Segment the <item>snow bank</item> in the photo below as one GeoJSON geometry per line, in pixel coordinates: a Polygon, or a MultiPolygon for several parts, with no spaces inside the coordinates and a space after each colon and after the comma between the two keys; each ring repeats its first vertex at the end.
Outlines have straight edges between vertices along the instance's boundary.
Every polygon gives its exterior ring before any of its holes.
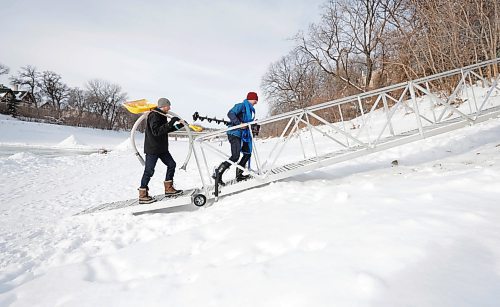
{"type": "Polygon", "coordinates": [[[84,144],[73,135],[70,135],[69,137],[65,139],[61,142],[56,145],[55,147],[59,148],[74,149],[78,148],[79,149],[87,149],[90,147],[84,144]]]}
{"type": "MultiPolygon", "coordinates": [[[[64,128],[0,119],[0,126],[12,136],[0,135],[0,142],[55,145],[64,140],[70,145],[111,146],[117,151],[107,155],[100,154],[43,158],[24,152],[0,158],[0,217],[0,306],[366,306],[498,306],[500,296],[500,118],[477,125],[308,173],[225,198],[212,206],[193,211],[185,207],[173,208],[168,213],[133,216],[115,212],[78,216],[72,214],[101,203],[136,197],[143,168],[132,153],[120,150],[128,147],[128,133],[112,133],[108,131],[64,128]],[[398,167],[390,164],[395,158],[399,161],[398,167]]],[[[191,162],[186,172],[177,170],[175,180],[176,188],[189,188],[199,184],[197,170],[191,162]]],[[[149,189],[155,194],[162,192],[165,167],[159,162],[149,189]]],[[[171,141],[170,145],[179,165],[187,150],[186,142],[171,141]]],[[[264,142],[258,147],[272,146],[274,142],[264,142]]],[[[301,152],[293,145],[289,150],[301,152]]],[[[402,121],[405,114],[396,114],[402,121]]],[[[209,161],[213,166],[221,161],[209,161]]]]}
{"type": "Polygon", "coordinates": [[[37,156],[31,153],[23,152],[19,152],[8,157],[8,160],[13,161],[20,163],[34,162],[37,158],[37,156]]]}
{"type": "Polygon", "coordinates": [[[121,151],[119,152],[132,151],[133,149],[133,148],[131,144],[130,139],[126,139],[121,143],[114,147],[113,151],[121,151]]]}

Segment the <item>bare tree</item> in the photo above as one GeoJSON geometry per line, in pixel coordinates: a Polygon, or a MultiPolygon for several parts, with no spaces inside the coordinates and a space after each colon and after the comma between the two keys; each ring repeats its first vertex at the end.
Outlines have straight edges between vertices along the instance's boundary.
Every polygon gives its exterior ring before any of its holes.
{"type": "Polygon", "coordinates": [[[117,113],[115,122],[114,129],[126,129],[128,130],[132,128],[134,124],[138,117],[138,116],[129,112],[123,108],[118,108],[116,113],[117,113]]]}
{"type": "Polygon", "coordinates": [[[112,129],[115,128],[116,121],[119,114],[119,110],[122,110],[122,102],[124,102],[127,96],[122,90],[121,86],[114,84],[109,84],[106,91],[108,98],[108,107],[106,113],[106,118],[108,122],[108,129],[112,129]]]}
{"type": "Polygon", "coordinates": [[[0,63],[0,75],[8,74],[9,72],[9,68],[6,66],[0,63]]]}
{"type": "Polygon", "coordinates": [[[40,74],[35,67],[29,65],[25,67],[22,67],[16,76],[13,76],[9,79],[12,85],[16,85],[20,87],[27,87],[32,96],[34,100],[35,108],[38,108],[38,103],[41,99],[40,86],[40,74]]]}
{"type": "Polygon", "coordinates": [[[307,36],[301,33],[296,38],[299,44],[299,50],[311,57],[322,70],[334,76],[341,82],[358,91],[365,91],[370,85],[374,70],[379,66],[383,66],[383,60],[378,58],[382,53],[384,37],[392,11],[399,7],[402,0],[329,0],[323,11],[321,21],[317,24],[311,25],[307,36]]]}
{"type": "Polygon", "coordinates": [[[320,73],[315,65],[302,53],[295,51],[291,51],[288,55],[283,57],[278,61],[270,65],[269,69],[263,77],[261,86],[271,104],[271,113],[275,114],[292,110],[306,107],[312,104],[316,93],[319,92],[318,88],[319,82],[318,78],[320,73]]]}
{"type": "Polygon", "coordinates": [[[68,101],[68,106],[76,110],[83,111],[85,111],[87,107],[87,99],[85,90],[81,89],[82,88],[74,87],[76,88],[72,88],[69,90],[68,101]]]}
{"type": "Polygon", "coordinates": [[[365,89],[369,86],[376,63],[376,50],[381,47],[388,21],[389,14],[388,9],[394,5],[393,1],[387,0],[359,0],[357,1],[344,1],[342,4],[342,11],[344,12],[346,36],[353,42],[353,53],[360,56],[363,66],[363,71],[364,79],[363,84],[365,89]]]}
{"type": "Polygon", "coordinates": [[[95,113],[101,116],[104,116],[105,111],[107,107],[107,104],[104,92],[104,81],[98,79],[94,79],[87,82],[85,86],[86,91],[88,96],[87,102],[90,112],[95,113]]]}
{"type": "Polygon", "coordinates": [[[44,71],[42,75],[41,82],[41,89],[43,94],[48,100],[56,111],[60,112],[64,103],[69,95],[69,89],[67,85],[61,81],[61,76],[54,72],[50,71],[44,71]]]}
{"type": "MultiPolygon", "coordinates": [[[[296,37],[297,46],[295,50],[271,65],[262,80],[262,87],[271,103],[271,112],[278,113],[302,107],[318,101],[324,101],[393,83],[405,81],[486,60],[500,57],[500,0],[329,0],[323,8],[320,21],[311,25],[306,33],[299,33],[296,37]]],[[[479,73],[492,77],[499,73],[499,65],[492,65],[479,73]]],[[[432,85],[448,91],[453,82],[432,85]]]]}
{"type": "Polygon", "coordinates": [[[87,101],[86,92],[82,89],[76,87],[69,90],[67,103],[68,103],[70,113],[70,117],[72,117],[71,121],[75,124],[79,126],[82,122],[83,118],[82,117],[84,111],[88,111],[87,108],[87,101]]]}
{"type": "Polygon", "coordinates": [[[87,99],[90,111],[97,114],[107,122],[107,129],[113,129],[116,120],[117,110],[121,107],[121,103],[126,99],[126,93],[122,92],[122,88],[116,84],[112,84],[106,81],[95,79],[87,82],[86,87],[87,94],[88,99],[87,99]]]}
{"type": "MultiPolygon", "coordinates": [[[[402,2],[403,13],[391,15],[391,19],[394,23],[394,31],[392,35],[392,39],[395,52],[390,60],[401,65],[409,77],[418,77],[438,73],[454,68],[464,66],[484,60],[496,58],[500,47],[500,3],[496,0],[406,0],[402,2]]],[[[498,73],[498,67],[493,66],[491,73],[498,73]]]]}
{"type": "MultiPolygon", "coordinates": [[[[469,34],[468,36],[474,45],[472,47],[474,51],[474,62],[477,62],[481,60],[494,59],[500,56],[500,3],[496,0],[469,0],[461,5],[463,18],[460,19],[462,26],[469,34]]],[[[490,74],[498,75],[498,66],[493,65],[490,74]]]]}
{"type": "Polygon", "coordinates": [[[380,55],[382,64],[380,74],[387,72],[387,82],[392,83],[396,83],[414,78],[420,76],[417,67],[423,67],[416,46],[420,46],[417,37],[421,30],[418,25],[418,18],[416,18],[416,12],[415,7],[412,3],[413,0],[394,0],[386,4],[387,19],[386,30],[381,41],[382,46],[380,55]]]}
{"type": "Polygon", "coordinates": [[[309,56],[323,71],[335,77],[342,82],[351,87],[359,91],[363,91],[363,88],[350,76],[349,65],[350,57],[354,48],[354,43],[345,30],[346,26],[344,18],[339,1],[330,0],[324,8],[321,20],[318,24],[312,24],[307,35],[303,33],[299,33],[296,38],[299,45],[298,50],[309,56]]]}
{"type": "MultiPolygon", "coordinates": [[[[87,82],[84,89],[78,88],[70,88],[62,81],[62,77],[54,71],[45,71],[41,73],[33,66],[29,65],[20,69],[16,75],[9,78],[12,85],[16,85],[30,91],[35,101],[35,112],[25,113],[29,117],[37,117],[42,118],[52,114],[53,110],[43,110],[38,108],[41,101],[45,100],[52,105],[53,109],[58,112],[57,117],[64,116],[64,123],[72,125],[81,125],[98,128],[112,129],[129,128],[134,122],[136,117],[122,110],[121,104],[126,98],[126,94],[119,85],[105,81],[96,79],[87,82]]],[[[9,69],[2,65],[2,72],[9,69]]]]}

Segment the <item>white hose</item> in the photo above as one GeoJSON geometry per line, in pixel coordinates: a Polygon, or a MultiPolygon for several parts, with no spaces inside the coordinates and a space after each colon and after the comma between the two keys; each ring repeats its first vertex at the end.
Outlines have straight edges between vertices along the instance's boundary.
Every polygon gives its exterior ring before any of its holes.
{"type": "MultiPolygon", "coordinates": [[[[137,119],[132,128],[130,138],[131,143],[134,151],[140,162],[144,166],[145,164],[144,159],[138,150],[135,141],[135,132],[140,123],[146,118],[150,111],[144,113],[137,119]]],[[[183,128],[186,130],[189,140],[189,150],[184,163],[183,164],[180,169],[185,170],[192,154],[193,148],[193,139],[192,134],[189,128],[189,123],[188,125],[187,121],[183,128]]],[[[181,118],[173,112],[169,111],[168,114],[160,113],[162,112],[156,112],[162,115],[168,117],[176,117],[181,118]]]]}
{"type": "MultiPolygon", "coordinates": [[[[184,163],[181,167],[180,169],[182,170],[186,170],[187,166],[188,163],[192,154],[193,148],[193,139],[191,131],[189,127],[189,125],[185,120],[185,124],[183,128],[186,130],[188,136],[189,142],[189,150],[184,163]]],[[[168,114],[169,115],[180,118],[176,113],[169,111],[168,114]]]]}
{"type": "Polygon", "coordinates": [[[132,146],[133,150],[135,151],[135,155],[136,155],[140,162],[144,167],[145,163],[145,162],[142,156],[139,152],[137,148],[135,143],[135,139],[134,135],[137,128],[140,123],[146,118],[149,113],[150,112],[145,112],[137,119],[132,128],[131,132],[130,139],[132,146]]]}

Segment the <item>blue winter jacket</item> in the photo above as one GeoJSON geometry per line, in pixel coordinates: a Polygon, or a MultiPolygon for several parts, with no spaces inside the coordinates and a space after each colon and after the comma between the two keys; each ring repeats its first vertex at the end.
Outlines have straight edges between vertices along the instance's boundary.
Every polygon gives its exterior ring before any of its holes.
{"type": "MultiPolygon", "coordinates": [[[[232,127],[244,123],[253,122],[255,114],[255,110],[253,106],[249,103],[246,98],[243,102],[235,104],[232,109],[229,110],[228,114],[227,114],[230,120],[228,127],[232,127]]],[[[249,129],[235,129],[227,132],[228,135],[233,135],[243,139],[243,141],[248,141],[249,133],[249,129]]]]}

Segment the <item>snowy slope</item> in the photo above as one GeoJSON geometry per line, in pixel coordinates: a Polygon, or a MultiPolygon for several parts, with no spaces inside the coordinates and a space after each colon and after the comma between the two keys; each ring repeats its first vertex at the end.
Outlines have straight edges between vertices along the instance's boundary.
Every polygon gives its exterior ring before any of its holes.
{"type": "MultiPolygon", "coordinates": [[[[471,127],[336,165],[222,199],[216,205],[198,210],[135,216],[113,212],[73,217],[76,212],[101,203],[135,197],[143,169],[127,147],[127,132],[114,132],[21,122],[2,117],[0,121],[0,144],[53,147],[65,145],[115,149],[106,155],[98,154],[50,157],[34,154],[27,151],[0,158],[0,217],[0,306],[498,306],[500,297],[500,118],[471,127]],[[390,167],[393,159],[399,159],[399,167],[390,167]]],[[[176,187],[187,188],[198,185],[195,166],[191,162],[187,172],[176,170],[176,187]]],[[[150,186],[154,193],[161,192],[165,167],[160,164],[150,186]]],[[[172,142],[171,147],[179,166],[187,149],[185,142],[172,142]]]]}
{"type": "Polygon", "coordinates": [[[87,128],[82,128],[67,126],[30,122],[25,122],[16,120],[8,116],[0,114],[0,146],[17,146],[40,147],[46,147],[50,148],[54,147],[72,149],[97,149],[104,148],[109,150],[120,144],[116,142],[120,142],[128,137],[128,132],[121,132],[87,128]]]}

